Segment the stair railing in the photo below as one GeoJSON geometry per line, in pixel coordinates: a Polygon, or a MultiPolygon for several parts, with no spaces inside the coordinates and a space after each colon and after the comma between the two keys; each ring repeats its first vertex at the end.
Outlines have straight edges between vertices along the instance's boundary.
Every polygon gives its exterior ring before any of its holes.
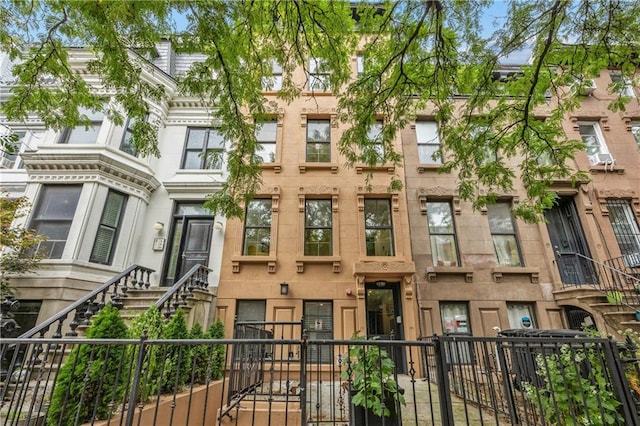
{"type": "Polygon", "coordinates": [[[44,337],[54,324],[56,329],[52,336],[54,338],[61,338],[64,324],[69,317],[73,317],[65,336],[74,337],[78,335],[76,329],[81,325],[89,325],[92,317],[109,302],[119,308],[123,306],[122,299],[127,297],[127,291],[135,289],[148,289],[150,285],[149,277],[155,270],[138,265],[132,265],[80,299],[40,324],[19,336],[19,338],[44,337]]]}
{"type": "Polygon", "coordinates": [[[192,296],[194,290],[200,290],[208,293],[208,275],[212,270],[201,264],[196,264],[169,289],[155,304],[167,320],[174,314],[178,307],[186,305],[186,299],[192,296]]]}
{"type": "MultiPolygon", "coordinates": [[[[612,292],[620,292],[619,296],[613,297],[614,304],[625,307],[632,311],[640,310],[640,292],[637,291],[640,284],[640,276],[629,273],[608,264],[609,262],[605,263],[597,261],[580,253],[572,253],[571,255],[579,258],[589,263],[592,268],[596,278],[596,283],[592,284],[587,284],[588,286],[598,290],[606,295],[612,292]]],[[[575,284],[565,284],[565,287],[571,287],[575,284]]],[[[558,254],[562,257],[562,252],[558,254]]]]}

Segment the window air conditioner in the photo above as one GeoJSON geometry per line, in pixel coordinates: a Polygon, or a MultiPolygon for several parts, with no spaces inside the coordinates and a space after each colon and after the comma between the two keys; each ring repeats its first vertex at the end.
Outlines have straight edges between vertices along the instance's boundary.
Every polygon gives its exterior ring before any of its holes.
{"type": "Polygon", "coordinates": [[[589,160],[591,165],[593,166],[600,165],[605,165],[605,166],[609,165],[613,167],[615,160],[611,154],[607,153],[598,153],[593,155],[589,156],[589,160]]]}
{"type": "Polygon", "coordinates": [[[583,80],[581,85],[579,81],[576,81],[576,82],[574,86],[574,90],[578,90],[578,94],[584,96],[588,96],[592,94],[593,94],[596,89],[596,85],[595,80],[591,79],[583,80]]]}

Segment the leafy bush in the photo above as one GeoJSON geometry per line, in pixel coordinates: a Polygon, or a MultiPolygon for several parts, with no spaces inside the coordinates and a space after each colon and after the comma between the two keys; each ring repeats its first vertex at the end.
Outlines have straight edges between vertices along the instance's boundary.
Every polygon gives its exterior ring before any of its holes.
{"type": "MultiPolygon", "coordinates": [[[[386,403],[383,411],[382,403],[390,397],[393,402],[406,405],[405,398],[393,376],[395,365],[387,351],[375,345],[356,345],[349,347],[350,368],[341,374],[343,379],[352,379],[352,388],[354,392],[352,400],[353,405],[360,406],[370,410],[375,415],[379,417],[392,415],[386,403]]],[[[364,337],[359,337],[357,332],[353,338],[357,340],[364,340],[364,337]]]]}
{"type": "MultiPolygon", "coordinates": [[[[164,347],[162,356],[164,361],[162,371],[160,392],[173,392],[176,386],[179,388],[187,382],[190,376],[191,370],[191,347],[184,345],[170,345],[164,347]]],[[[187,327],[186,320],[183,309],[179,307],[178,308],[164,330],[163,339],[176,340],[185,340],[189,338],[189,333],[187,327]]]]}
{"type": "MultiPolygon", "coordinates": [[[[212,355],[213,348],[209,345],[202,345],[192,346],[192,378],[193,382],[203,384],[207,382],[209,365],[212,355]]],[[[195,340],[202,340],[206,338],[206,335],[202,328],[201,324],[195,323],[189,334],[189,338],[195,340]]]]}
{"type": "Polygon", "coordinates": [[[621,403],[614,394],[606,378],[602,360],[593,348],[579,349],[573,349],[567,344],[560,347],[560,352],[546,355],[540,354],[536,356],[536,372],[542,382],[539,388],[528,382],[523,383],[526,397],[535,404],[542,413],[549,424],[602,425],[623,424],[624,420],[617,410],[621,403]]]}
{"type": "MultiPolygon", "coordinates": [[[[155,306],[151,306],[148,310],[133,319],[130,325],[129,332],[131,338],[140,338],[145,334],[148,339],[160,339],[164,333],[165,324],[159,309],[155,306]]],[[[146,401],[150,396],[159,393],[159,382],[156,378],[160,377],[161,371],[160,355],[161,348],[156,345],[146,346],[145,361],[144,365],[146,369],[143,373],[143,377],[140,390],[139,400],[146,401]]],[[[139,344],[129,348],[131,359],[137,359],[139,344]]],[[[133,375],[128,379],[133,382],[133,375]]]]}
{"type": "MultiPolygon", "coordinates": [[[[225,367],[225,355],[226,349],[224,344],[214,344],[214,352],[212,366],[212,378],[215,380],[223,379],[225,367]]],[[[215,340],[224,339],[224,323],[219,319],[209,327],[207,334],[210,339],[215,340]]]]}
{"type": "MultiPolygon", "coordinates": [[[[127,365],[126,358],[127,354],[124,346],[116,345],[89,345],[85,344],[74,347],[67,360],[61,368],[55,383],[50,405],[47,416],[47,425],[59,425],[64,426],[84,423],[94,419],[106,419],[110,413],[110,402],[120,400],[123,396],[127,383],[122,371],[122,366],[127,365]]],[[[126,339],[128,335],[128,330],[121,318],[117,309],[108,303],[94,318],[92,324],[87,331],[87,338],[94,339],[102,338],[115,339],[126,339]]]]}

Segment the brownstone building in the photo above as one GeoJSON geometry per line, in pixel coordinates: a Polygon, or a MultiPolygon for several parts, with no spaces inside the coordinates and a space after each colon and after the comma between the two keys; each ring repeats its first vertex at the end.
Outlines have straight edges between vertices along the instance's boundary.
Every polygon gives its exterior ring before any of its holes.
{"type": "MultiPolygon", "coordinates": [[[[364,166],[345,168],[335,146],[343,130],[335,118],[336,98],[318,88],[322,75],[308,75],[309,92],[289,104],[280,103],[271,120],[262,124],[257,135],[263,147],[263,187],[247,208],[245,221],[227,221],[216,313],[226,323],[229,335],[235,320],[299,321],[301,317],[312,338],[349,339],[355,332],[410,340],[440,332],[494,336],[496,328],[579,328],[584,321],[608,332],[632,320],[632,313],[617,316],[615,324],[594,301],[599,295],[592,285],[597,280],[595,268],[604,263],[633,273],[640,247],[639,219],[640,213],[640,109],[632,87],[625,87],[625,94],[634,96],[626,113],[612,113],[606,106],[613,99],[608,86],[617,73],[604,70],[584,98],[582,107],[566,119],[564,126],[568,139],[584,139],[588,152],[578,153],[571,167],[589,172],[589,179],[576,185],[564,180],[553,184],[559,196],[557,205],[546,214],[546,223],[528,224],[511,216],[511,209],[525,188],[521,185],[482,211],[473,211],[470,204],[457,199],[455,173],[438,173],[439,162],[431,155],[439,149],[438,125],[433,119],[433,111],[424,111],[399,136],[395,146],[404,153],[404,170],[383,166],[371,170],[364,166]],[[395,173],[404,179],[405,189],[396,193],[386,192],[389,175],[395,173]],[[365,174],[373,173],[372,191],[365,190],[365,174]]],[[[295,78],[302,83],[307,77],[300,70],[295,78]]],[[[359,63],[354,59],[354,76],[359,63]]]]}

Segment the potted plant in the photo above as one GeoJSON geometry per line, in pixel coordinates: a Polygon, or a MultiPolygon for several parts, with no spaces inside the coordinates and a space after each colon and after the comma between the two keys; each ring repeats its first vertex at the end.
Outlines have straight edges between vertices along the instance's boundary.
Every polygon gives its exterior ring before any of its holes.
{"type": "Polygon", "coordinates": [[[608,303],[617,305],[622,303],[623,297],[623,293],[620,291],[618,291],[611,290],[606,292],[606,296],[608,303]]]}
{"type": "MultiPolygon", "coordinates": [[[[399,418],[400,405],[406,405],[403,389],[399,387],[394,377],[395,364],[388,351],[376,345],[355,344],[349,348],[349,358],[347,370],[342,373],[342,378],[350,380],[350,394],[351,408],[350,425],[365,425],[365,418],[368,425],[382,425],[384,416],[384,424],[389,425],[399,424],[399,418]]],[[[353,339],[358,340],[365,340],[355,332],[353,339]]]]}

